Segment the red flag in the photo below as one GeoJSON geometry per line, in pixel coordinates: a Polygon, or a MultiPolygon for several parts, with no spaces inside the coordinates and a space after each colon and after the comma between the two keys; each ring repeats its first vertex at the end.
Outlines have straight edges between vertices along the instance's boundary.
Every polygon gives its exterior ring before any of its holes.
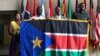
{"type": "Polygon", "coordinates": [[[33,0],[33,16],[36,16],[36,0],[33,0]]]}
{"type": "Polygon", "coordinates": [[[92,34],[90,34],[92,39],[89,40],[91,40],[91,44],[94,48],[96,46],[98,42],[97,43],[97,39],[96,35],[98,31],[97,32],[96,24],[96,20],[94,16],[93,5],[93,0],[90,0],[90,7],[89,12],[91,25],[91,29],[92,33],[91,31],[92,34]]]}
{"type": "Polygon", "coordinates": [[[86,0],[84,0],[85,7],[86,9],[86,4],[87,6],[86,1],[86,0]]]}
{"type": "Polygon", "coordinates": [[[100,0],[98,0],[97,3],[97,12],[96,10],[97,13],[96,18],[95,22],[96,20],[95,30],[94,28],[95,32],[95,36],[97,44],[98,45],[100,46],[100,9],[99,11],[100,7],[99,3],[100,5],[100,0]]]}
{"type": "Polygon", "coordinates": [[[66,9],[67,11],[66,6],[66,2],[67,1],[63,0],[63,6],[62,10],[63,8],[64,17],[66,17],[66,9]]]}
{"type": "Polygon", "coordinates": [[[30,17],[30,0],[27,0],[25,10],[24,15],[24,19],[29,19],[30,17]]]}
{"type": "Polygon", "coordinates": [[[49,0],[49,15],[50,17],[53,16],[53,9],[52,4],[52,0],[49,0]]]}
{"type": "Polygon", "coordinates": [[[30,12],[30,0],[27,0],[26,9],[26,10],[30,12]]]}

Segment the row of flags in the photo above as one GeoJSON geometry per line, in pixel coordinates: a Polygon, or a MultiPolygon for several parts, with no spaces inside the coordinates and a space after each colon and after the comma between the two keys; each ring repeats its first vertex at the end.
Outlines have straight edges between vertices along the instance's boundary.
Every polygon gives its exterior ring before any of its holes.
{"type": "MultiPolygon", "coordinates": [[[[36,16],[37,11],[36,13],[37,5],[37,1],[35,0],[33,0],[33,8],[32,6],[33,10],[32,8],[33,12],[31,12],[30,1],[31,0],[26,0],[26,2],[26,4],[23,3],[25,0],[22,0],[21,3],[21,9],[22,19],[27,19],[31,17],[32,16],[36,16]]],[[[70,17],[72,9],[71,8],[71,2],[72,1],[68,0],[68,9],[69,7],[68,12],[69,13],[65,13],[67,12],[66,5],[66,0],[63,0],[63,5],[61,5],[61,0],[58,0],[57,5],[58,6],[62,7],[62,11],[63,11],[65,17],[67,14],[69,14],[68,17],[69,18],[71,18],[71,15],[70,17]],[[71,9],[71,10],[70,11],[70,9],[71,9]]],[[[50,17],[53,16],[53,3],[52,2],[54,1],[50,0],[49,1],[49,15],[50,17]]],[[[42,0],[41,1],[42,8],[43,12],[42,10],[42,16],[45,16],[45,12],[44,3],[46,1],[42,0]]]]}
{"type": "MultiPolygon", "coordinates": [[[[33,4],[32,10],[31,12],[30,1],[31,0],[26,0],[26,3],[27,4],[23,4],[23,3],[25,0],[22,0],[21,3],[21,11],[23,20],[24,18],[30,18],[30,16],[36,16],[37,2],[37,0],[33,0],[32,6],[33,4]],[[27,16],[28,17],[26,17],[26,16],[27,16]]],[[[62,0],[63,2],[63,3],[62,5],[61,0],[58,0],[57,5],[58,6],[62,7],[62,11],[64,15],[64,16],[68,16],[69,19],[73,18],[72,17],[72,9],[71,0],[65,1],[67,0],[62,0]],[[68,2],[68,4],[65,3],[68,2]],[[66,9],[66,7],[67,7],[67,8],[66,9]]],[[[53,3],[52,2],[54,1],[50,0],[49,1],[49,16],[53,16],[53,3]]],[[[42,0],[41,1],[42,8],[43,12],[42,15],[45,16],[45,12],[44,3],[46,1],[42,0]]],[[[78,9],[79,0],[76,0],[76,3],[75,8],[76,6],[75,10],[77,13],[78,9]]],[[[85,8],[86,6],[86,0],[84,0],[85,8]]],[[[89,3],[91,4],[90,7],[91,8],[92,8],[91,5],[93,4],[89,3]]],[[[90,0],[90,1],[91,1],[92,0],[90,0]]],[[[91,12],[91,9],[90,10],[91,12]]]]}
{"type": "MultiPolygon", "coordinates": [[[[23,3],[25,0],[22,0],[21,3],[21,11],[23,20],[25,18],[30,18],[32,16],[36,16],[37,2],[36,0],[33,0],[33,6],[32,9],[33,7],[33,12],[31,12],[30,8],[31,10],[30,4],[30,0],[26,0],[26,5],[25,3],[24,5],[23,3]]],[[[70,20],[72,17],[72,9],[71,0],[69,0],[67,1],[68,3],[67,5],[66,2],[66,0],[63,0],[63,4],[61,6],[61,0],[58,0],[57,5],[58,6],[62,7],[62,11],[65,17],[67,14],[67,16],[70,20]],[[67,7],[67,8],[66,9],[66,7],[67,7]]],[[[49,1],[49,15],[50,17],[53,16],[53,3],[52,2],[54,1],[50,0],[49,1]]],[[[93,11],[93,2],[94,1],[90,0],[90,8],[89,12],[90,16],[91,19],[95,17],[92,16],[95,16],[91,14],[95,13],[93,11]]],[[[42,16],[45,16],[45,12],[44,3],[46,1],[42,0],[41,1],[42,8],[43,12],[42,10],[42,16]]],[[[78,9],[78,6],[79,2],[80,1],[76,0],[76,3],[75,8],[76,6],[75,10],[77,13],[78,9]]],[[[86,6],[86,0],[84,0],[85,8],[86,6]]]]}
{"type": "MultiPolygon", "coordinates": [[[[31,7],[30,7],[30,0],[26,0],[26,4],[23,4],[23,3],[25,0],[23,0],[21,1],[21,13],[22,13],[22,19],[24,19],[24,18],[30,18],[31,16],[36,16],[36,14],[37,12],[36,12],[36,9],[37,9],[37,0],[33,0],[33,3],[32,3],[33,7],[32,7],[32,11],[31,11],[31,7]]],[[[62,0],[63,1],[63,4],[61,3],[61,0],[58,0],[58,2],[57,2],[57,6],[59,6],[62,7],[62,12],[63,12],[64,16],[68,16],[69,19],[71,19],[72,18],[72,5],[71,5],[71,0],[68,0],[68,1],[65,0],[62,0]],[[68,2],[68,4],[65,3],[68,2]],[[68,7],[66,8],[66,7],[68,7]],[[69,8],[67,9],[67,8],[69,8]]],[[[53,1],[52,0],[49,0],[49,16],[51,17],[51,16],[53,16],[53,3],[52,3],[53,1]]],[[[45,8],[44,8],[44,3],[45,1],[44,0],[41,0],[42,10],[43,10],[42,16],[45,16],[45,8]]],[[[76,5],[75,6],[76,6],[76,11],[78,10],[78,0],[76,0],[76,5]]],[[[84,2],[86,6],[86,0],[84,0],[84,2]]]]}

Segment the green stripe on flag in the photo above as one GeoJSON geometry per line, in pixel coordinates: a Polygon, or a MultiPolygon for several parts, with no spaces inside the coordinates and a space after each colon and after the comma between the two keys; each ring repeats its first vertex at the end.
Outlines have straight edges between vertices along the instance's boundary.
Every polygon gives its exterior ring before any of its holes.
{"type": "Polygon", "coordinates": [[[86,51],[79,52],[67,51],[62,51],[64,52],[60,51],[47,51],[43,53],[38,56],[86,56],[86,51]]]}

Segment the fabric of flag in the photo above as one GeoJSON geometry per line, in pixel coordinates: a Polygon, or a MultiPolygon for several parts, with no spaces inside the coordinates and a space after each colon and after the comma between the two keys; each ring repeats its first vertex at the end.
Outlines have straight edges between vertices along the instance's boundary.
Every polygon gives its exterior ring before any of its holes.
{"type": "Polygon", "coordinates": [[[22,15],[22,20],[25,19],[29,19],[30,17],[30,0],[28,0],[26,1],[26,5],[23,4],[24,1],[22,0],[22,2],[21,7],[22,5],[21,9],[22,15]]]}
{"type": "Polygon", "coordinates": [[[23,21],[24,17],[24,14],[25,10],[24,3],[23,2],[25,1],[21,0],[21,17],[23,21]]]}
{"type": "Polygon", "coordinates": [[[88,26],[88,22],[81,22],[67,21],[63,20],[65,21],[53,20],[55,21],[51,20],[34,20],[32,21],[25,21],[21,22],[20,38],[20,51],[21,56],[86,56],[87,49],[86,51],[87,45],[88,32],[87,34],[88,29],[87,31],[88,26]]]}
{"type": "Polygon", "coordinates": [[[78,12],[78,0],[76,0],[76,4],[75,7],[76,5],[75,11],[78,12]]]}
{"type": "Polygon", "coordinates": [[[97,0],[97,13],[100,12],[100,0],[97,0]]]}
{"type": "Polygon", "coordinates": [[[27,0],[26,9],[25,18],[28,19],[30,18],[30,0],[27,0]]]}
{"type": "Polygon", "coordinates": [[[96,19],[95,20],[97,24],[95,26],[93,30],[94,30],[95,37],[94,35],[95,38],[92,40],[94,43],[91,45],[95,46],[99,46],[100,44],[100,22],[99,24],[100,18],[100,9],[99,11],[100,5],[100,0],[98,0],[97,3],[97,9],[96,13],[97,11],[96,19]],[[93,41],[93,40],[94,40],[95,41],[93,41]]]}
{"type": "Polygon", "coordinates": [[[49,15],[50,17],[53,16],[53,9],[52,4],[52,0],[49,0],[49,15]]]}
{"type": "Polygon", "coordinates": [[[31,16],[36,16],[37,12],[36,14],[36,6],[37,8],[36,4],[37,4],[36,0],[33,0],[33,15],[31,16]]]}
{"type": "Polygon", "coordinates": [[[44,4],[44,0],[41,0],[42,10],[42,16],[45,17],[45,9],[44,4]]]}
{"type": "Polygon", "coordinates": [[[65,18],[66,16],[67,11],[66,13],[67,10],[66,7],[66,2],[67,1],[63,0],[63,5],[62,10],[63,12],[65,18]]]}
{"type": "Polygon", "coordinates": [[[58,0],[57,5],[59,7],[61,7],[61,0],[58,0]]]}
{"type": "MultiPolygon", "coordinates": [[[[90,16],[90,19],[89,19],[91,23],[95,21],[93,20],[94,19],[93,16],[95,16],[93,15],[95,13],[93,12],[93,1],[92,0],[90,0],[89,16],[90,16]]],[[[90,43],[92,44],[93,47],[96,41],[96,39],[95,36],[93,36],[93,34],[90,35],[90,40],[92,41],[90,43]]],[[[93,30],[93,31],[91,31],[90,33],[94,33],[95,32],[95,29],[94,29],[95,26],[93,26],[93,23],[91,27],[91,30],[93,30]]],[[[95,35],[95,34],[94,35],[95,35]]]]}
{"type": "Polygon", "coordinates": [[[84,0],[85,7],[86,9],[86,4],[87,6],[86,1],[86,0],[84,0]]]}
{"type": "Polygon", "coordinates": [[[94,16],[93,5],[93,0],[90,0],[90,9],[89,9],[90,21],[94,21],[94,16]]]}
{"type": "Polygon", "coordinates": [[[97,3],[97,12],[96,21],[98,21],[98,24],[96,26],[96,34],[99,41],[100,41],[100,22],[99,24],[100,18],[100,0],[98,0],[97,3]]]}
{"type": "Polygon", "coordinates": [[[68,0],[68,6],[67,15],[68,19],[71,19],[72,17],[72,9],[71,0],[68,0]]]}

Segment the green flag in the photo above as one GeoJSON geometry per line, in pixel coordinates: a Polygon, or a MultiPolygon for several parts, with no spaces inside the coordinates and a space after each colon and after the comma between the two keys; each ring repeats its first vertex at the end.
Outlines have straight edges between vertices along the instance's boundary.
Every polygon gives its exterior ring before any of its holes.
{"type": "Polygon", "coordinates": [[[68,19],[71,19],[72,17],[72,9],[71,4],[71,0],[68,0],[68,8],[67,15],[68,19]]]}

